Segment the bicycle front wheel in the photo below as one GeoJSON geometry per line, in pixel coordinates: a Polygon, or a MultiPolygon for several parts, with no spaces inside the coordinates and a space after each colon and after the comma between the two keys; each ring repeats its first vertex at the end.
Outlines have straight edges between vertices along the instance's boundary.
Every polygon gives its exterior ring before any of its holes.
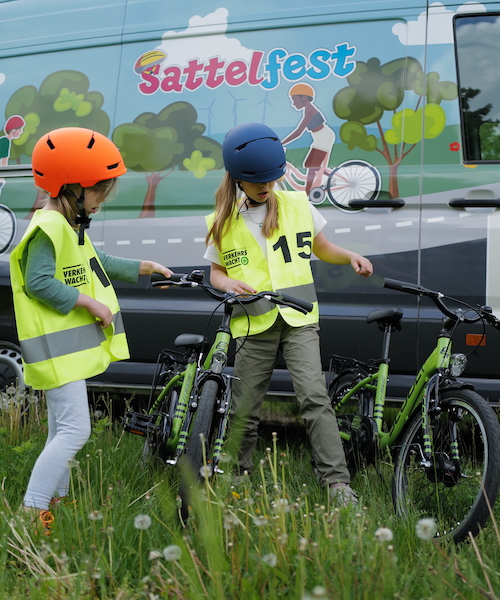
{"type": "Polygon", "coordinates": [[[434,518],[437,524],[436,539],[452,539],[457,543],[466,539],[469,533],[476,536],[488,519],[490,512],[485,495],[493,507],[500,487],[500,428],[497,417],[485,400],[476,393],[468,390],[459,389],[443,392],[441,396],[441,411],[437,414],[428,416],[433,455],[429,465],[424,462],[423,447],[422,417],[420,413],[414,415],[404,433],[395,466],[393,485],[393,499],[396,511],[401,517],[413,513],[417,519],[434,518]],[[454,459],[453,440],[455,430],[458,458],[454,459]]]}
{"type": "Polygon", "coordinates": [[[215,427],[215,422],[214,418],[219,390],[218,383],[214,380],[207,380],[203,386],[198,399],[198,404],[182,464],[182,475],[179,495],[181,502],[180,514],[184,524],[189,516],[189,506],[192,505],[191,498],[191,489],[199,480],[212,475],[210,457],[209,453],[212,446],[212,440],[215,427]]]}

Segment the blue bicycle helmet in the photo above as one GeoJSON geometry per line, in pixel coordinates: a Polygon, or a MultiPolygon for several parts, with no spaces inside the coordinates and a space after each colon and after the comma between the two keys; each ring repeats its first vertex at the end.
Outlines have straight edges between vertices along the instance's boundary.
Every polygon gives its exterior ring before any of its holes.
{"type": "Polygon", "coordinates": [[[222,151],[224,164],[226,169],[234,179],[250,182],[264,183],[276,180],[283,176],[286,170],[286,162],[284,149],[276,133],[268,127],[259,123],[247,123],[235,127],[228,132],[223,142],[222,151]]]}

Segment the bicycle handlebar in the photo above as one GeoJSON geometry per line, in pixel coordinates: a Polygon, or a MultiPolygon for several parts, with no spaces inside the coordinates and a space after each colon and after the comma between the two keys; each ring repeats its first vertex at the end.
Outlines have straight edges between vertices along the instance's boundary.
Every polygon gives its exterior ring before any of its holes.
{"type": "Polygon", "coordinates": [[[204,272],[200,270],[195,270],[190,274],[172,273],[171,278],[165,278],[164,274],[156,273],[151,274],[150,278],[153,287],[175,286],[184,287],[200,287],[209,295],[213,298],[222,302],[226,302],[232,300],[234,304],[249,304],[257,301],[263,298],[275,304],[292,308],[303,314],[307,314],[313,310],[313,304],[309,302],[299,299],[283,293],[271,291],[265,291],[250,295],[237,295],[215,288],[204,281],[204,272]]]}
{"type": "Polygon", "coordinates": [[[388,278],[384,278],[384,285],[385,288],[421,296],[429,297],[443,314],[454,321],[460,321],[467,324],[472,324],[484,319],[487,323],[500,330],[500,320],[492,313],[490,308],[486,306],[480,307],[473,307],[462,301],[448,296],[438,291],[434,291],[419,285],[411,283],[388,278]],[[472,318],[465,316],[461,309],[453,311],[446,306],[443,299],[447,299],[460,304],[476,312],[476,317],[472,318]]]}

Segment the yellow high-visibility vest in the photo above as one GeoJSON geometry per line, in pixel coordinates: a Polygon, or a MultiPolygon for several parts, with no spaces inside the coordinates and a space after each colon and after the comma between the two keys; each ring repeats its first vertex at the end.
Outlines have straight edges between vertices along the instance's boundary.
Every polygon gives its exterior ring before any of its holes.
{"type": "MultiPolygon", "coordinates": [[[[317,299],[310,262],[314,233],[314,225],[307,197],[303,192],[275,192],[278,202],[279,228],[275,230],[270,238],[266,238],[267,260],[261,248],[250,231],[243,218],[237,218],[234,211],[230,227],[221,240],[220,254],[229,277],[243,281],[258,291],[274,291],[288,294],[297,298],[313,303],[313,311],[305,315],[291,308],[279,307],[264,299],[245,305],[250,321],[250,336],[267,330],[275,321],[279,312],[287,323],[293,327],[318,322],[319,315],[317,299]]],[[[245,336],[248,331],[248,318],[243,307],[235,305],[231,322],[231,332],[234,338],[245,336]]],[[[208,228],[213,223],[215,212],[206,217],[208,228]]]]}
{"type": "Polygon", "coordinates": [[[102,373],[112,361],[129,358],[128,346],[116,293],[99,260],[94,247],[85,233],[84,245],[78,245],[78,237],[63,215],[53,210],[37,210],[34,215],[29,226],[19,244],[10,255],[10,267],[17,328],[23,359],[26,384],[40,390],[52,389],[70,382],[88,378],[102,373]],[[96,319],[84,308],[74,308],[65,316],[54,309],[28,296],[25,290],[25,282],[20,261],[27,243],[37,228],[42,229],[50,238],[54,246],[56,267],[55,278],[108,306],[114,315],[113,324],[104,330],[98,325],[96,319]]]}

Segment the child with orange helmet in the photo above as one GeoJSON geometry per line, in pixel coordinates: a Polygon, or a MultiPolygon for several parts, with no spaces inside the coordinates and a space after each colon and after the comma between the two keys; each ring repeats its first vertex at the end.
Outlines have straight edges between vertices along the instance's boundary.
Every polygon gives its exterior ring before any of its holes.
{"type": "Polygon", "coordinates": [[[85,379],[104,372],[111,361],[126,359],[129,355],[119,304],[110,279],[135,282],[139,276],[159,272],[169,277],[172,271],[155,261],[125,259],[108,255],[94,247],[86,233],[92,214],[96,213],[116,187],[118,177],[127,172],[120,152],[108,138],[97,132],[86,129],[69,127],[51,131],[38,140],[32,154],[32,166],[35,185],[49,195],[44,208],[36,211],[21,241],[11,254],[10,263],[17,329],[23,356],[26,384],[45,392],[48,411],[48,440],[34,467],[23,502],[24,508],[39,515],[46,528],[52,519],[48,510],[52,497],[67,496],[70,476],[69,463],[90,437],[90,419],[85,379]]]}

